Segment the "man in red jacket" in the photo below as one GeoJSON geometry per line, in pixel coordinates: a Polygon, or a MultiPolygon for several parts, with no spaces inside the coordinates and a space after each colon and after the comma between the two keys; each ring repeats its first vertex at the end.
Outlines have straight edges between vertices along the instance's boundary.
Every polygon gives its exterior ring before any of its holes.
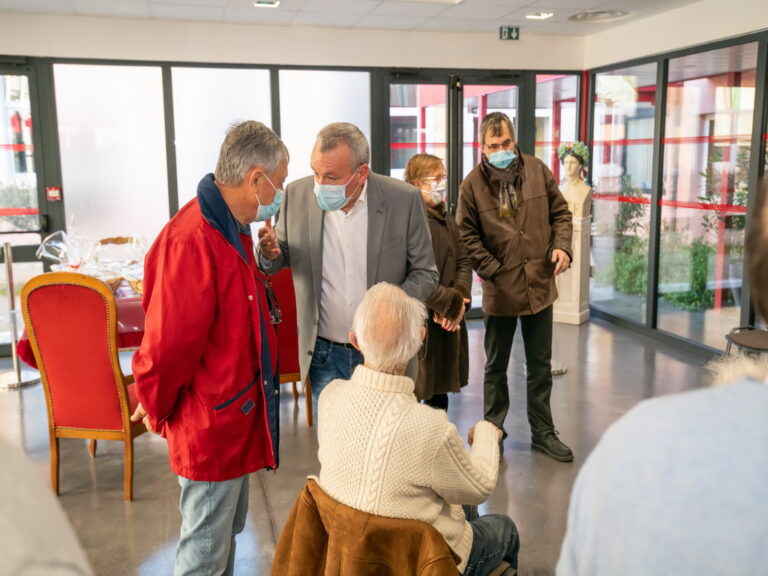
{"type": "Polygon", "coordinates": [[[215,174],[206,175],[198,185],[197,197],[182,207],[161,232],[146,257],[144,283],[145,335],[133,362],[139,406],[132,417],[167,439],[171,466],[181,485],[180,509],[183,518],[174,575],[233,574],[236,535],[243,530],[248,509],[248,474],[264,468],[274,469],[278,466],[279,396],[276,336],[272,321],[278,321],[279,311],[272,308],[267,279],[256,268],[249,223],[268,220],[280,208],[289,155],[278,135],[259,122],[247,121],[232,127],[223,142],[215,174]]]}

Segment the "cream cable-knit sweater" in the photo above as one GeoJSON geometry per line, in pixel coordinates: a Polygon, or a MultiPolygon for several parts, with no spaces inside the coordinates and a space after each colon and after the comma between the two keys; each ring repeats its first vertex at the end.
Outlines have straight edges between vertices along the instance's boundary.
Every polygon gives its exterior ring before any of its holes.
{"type": "Polygon", "coordinates": [[[461,559],[458,569],[463,574],[472,546],[473,535],[471,526],[465,519],[461,504],[480,504],[489,497],[497,482],[499,453],[497,428],[485,420],[476,425],[473,445],[469,454],[455,426],[448,421],[446,413],[418,403],[414,394],[414,385],[411,378],[380,373],[359,365],[349,381],[335,380],[324,389],[319,398],[318,417],[319,458],[321,466],[319,484],[333,498],[355,509],[386,517],[416,519],[432,524],[445,538],[450,547],[461,559]]]}

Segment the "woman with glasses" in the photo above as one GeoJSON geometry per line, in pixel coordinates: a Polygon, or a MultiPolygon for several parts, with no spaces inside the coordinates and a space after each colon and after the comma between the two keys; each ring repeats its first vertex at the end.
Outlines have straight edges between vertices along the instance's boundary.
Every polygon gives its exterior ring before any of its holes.
{"type": "Polygon", "coordinates": [[[454,217],[447,209],[445,200],[446,184],[446,171],[441,158],[428,154],[417,154],[411,158],[406,167],[404,180],[420,190],[426,207],[436,263],[440,276],[439,285],[425,302],[430,312],[426,339],[419,355],[419,370],[415,388],[415,395],[426,404],[447,411],[448,405],[448,392],[457,392],[468,383],[468,354],[467,333],[464,316],[470,296],[472,274],[470,264],[462,244],[454,217]]]}

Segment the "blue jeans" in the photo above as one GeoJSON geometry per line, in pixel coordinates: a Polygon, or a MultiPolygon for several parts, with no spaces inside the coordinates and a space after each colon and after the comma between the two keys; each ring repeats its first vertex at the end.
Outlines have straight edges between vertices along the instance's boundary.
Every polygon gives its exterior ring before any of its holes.
{"type": "Polygon", "coordinates": [[[469,521],[473,530],[473,543],[470,555],[463,576],[485,576],[493,570],[503,561],[508,562],[512,568],[517,569],[517,560],[520,544],[518,532],[514,522],[506,515],[490,514],[469,521]]]}
{"type": "Polygon", "coordinates": [[[349,379],[357,366],[363,363],[363,355],[358,351],[317,337],[309,371],[309,375],[312,391],[313,413],[315,417],[315,426],[317,426],[318,419],[317,402],[321,391],[334,379],[349,379]]]}
{"type": "Polygon", "coordinates": [[[195,481],[179,477],[179,483],[181,487],[180,508],[182,519],[181,533],[176,552],[174,576],[201,575],[211,576],[218,575],[230,576],[234,573],[235,536],[243,531],[248,508],[249,474],[234,479],[220,482],[195,481]]]}

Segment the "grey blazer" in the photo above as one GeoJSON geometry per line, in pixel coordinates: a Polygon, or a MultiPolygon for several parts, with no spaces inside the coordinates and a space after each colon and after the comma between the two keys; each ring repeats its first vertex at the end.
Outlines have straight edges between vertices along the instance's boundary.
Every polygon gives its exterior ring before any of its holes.
{"type": "MultiPolygon", "coordinates": [[[[371,172],[367,180],[368,218],[367,287],[385,281],[399,286],[411,296],[424,302],[437,285],[439,279],[424,204],[418,191],[410,185],[398,180],[371,172]]],[[[286,266],[292,268],[296,297],[300,371],[303,380],[308,373],[318,329],[323,258],[323,213],[314,196],[314,177],[309,176],[288,185],[275,230],[282,252],[269,269],[270,274],[286,266]]]]}

